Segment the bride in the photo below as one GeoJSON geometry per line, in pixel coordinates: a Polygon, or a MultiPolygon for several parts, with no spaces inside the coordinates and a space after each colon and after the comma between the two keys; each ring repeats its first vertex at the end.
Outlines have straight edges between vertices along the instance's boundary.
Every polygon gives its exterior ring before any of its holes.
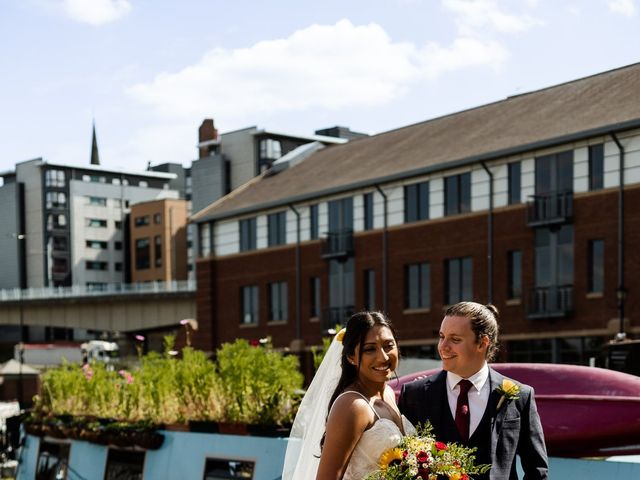
{"type": "Polygon", "coordinates": [[[415,428],[400,414],[396,405],[394,391],[386,384],[398,366],[399,354],[395,332],[389,320],[380,312],[358,312],[349,319],[346,329],[336,335],[301,404],[293,426],[287,449],[282,480],[307,480],[315,478],[319,480],[361,480],[378,468],[378,460],[384,451],[397,445],[402,435],[415,433],[415,428]]]}

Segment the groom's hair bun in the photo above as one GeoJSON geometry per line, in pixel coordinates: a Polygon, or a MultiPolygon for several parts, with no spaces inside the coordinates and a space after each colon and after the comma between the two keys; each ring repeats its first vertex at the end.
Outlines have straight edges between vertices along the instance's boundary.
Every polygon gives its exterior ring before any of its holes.
{"type": "Polygon", "coordinates": [[[499,349],[498,338],[499,329],[498,322],[499,315],[498,310],[494,305],[490,304],[484,305],[474,302],[459,302],[447,308],[444,314],[446,316],[453,316],[468,317],[471,322],[471,327],[478,342],[483,336],[487,336],[489,340],[489,344],[486,355],[488,361],[494,360],[499,349]]]}

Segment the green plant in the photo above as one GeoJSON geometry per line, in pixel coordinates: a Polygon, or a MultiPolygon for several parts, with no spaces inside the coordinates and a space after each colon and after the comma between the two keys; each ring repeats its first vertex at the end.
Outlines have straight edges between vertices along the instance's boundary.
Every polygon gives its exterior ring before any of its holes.
{"type": "Polygon", "coordinates": [[[263,347],[250,345],[246,340],[240,339],[231,344],[225,344],[217,351],[217,364],[224,404],[224,417],[232,422],[255,424],[269,424],[280,425],[290,423],[295,413],[295,392],[301,388],[303,380],[297,357],[284,355],[273,350],[269,343],[263,347]]]}

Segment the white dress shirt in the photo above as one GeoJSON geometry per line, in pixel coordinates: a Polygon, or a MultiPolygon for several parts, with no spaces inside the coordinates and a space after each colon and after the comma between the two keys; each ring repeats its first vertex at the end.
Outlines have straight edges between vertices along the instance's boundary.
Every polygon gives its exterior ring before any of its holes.
{"type": "MultiPolygon", "coordinates": [[[[469,433],[469,438],[478,426],[485,412],[490,394],[490,386],[488,365],[485,363],[483,367],[476,373],[467,379],[473,384],[468,393],[470,418],[469,433]]],[[[452,413],[452,416],[455,420],[455,415],[460,388],[458,383],[464,378],[454,373],[447,371],[447,393],[449,406],[452,413]]]]}

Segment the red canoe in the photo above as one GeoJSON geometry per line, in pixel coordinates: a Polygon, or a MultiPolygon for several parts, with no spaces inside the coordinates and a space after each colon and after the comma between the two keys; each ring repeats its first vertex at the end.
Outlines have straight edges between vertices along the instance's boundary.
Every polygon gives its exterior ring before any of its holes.
{"type": "MultiPolygon", "coordinates": [[[[534,387],[538,409],[545,433],[545,439],[549,455],[565,457],[581,457],[640,454],[640,377],[605,369],[572,365],[503,363],[491,365],[494,369],[504,375],[534,387]]],[[[401,385],[417,378],[437,373],[439,368],[400,377],[399,383],[391,382],[398,396],[401,385]]]]}

